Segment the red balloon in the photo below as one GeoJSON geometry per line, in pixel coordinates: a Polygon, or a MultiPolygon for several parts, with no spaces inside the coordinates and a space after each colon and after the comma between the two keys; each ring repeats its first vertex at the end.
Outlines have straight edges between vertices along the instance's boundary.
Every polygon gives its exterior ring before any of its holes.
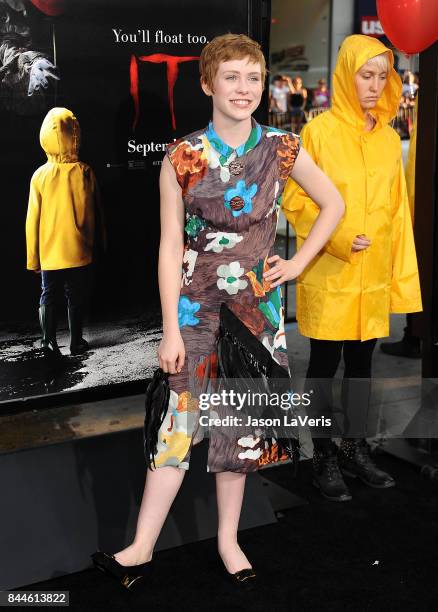
{"type": "Polygon", "coordinates": [[[377,10],[380,21],[385,34],[396,48],[408,54],[414,54],[424,50],[438,39],[438,0],[377,0],[377,10]]]}

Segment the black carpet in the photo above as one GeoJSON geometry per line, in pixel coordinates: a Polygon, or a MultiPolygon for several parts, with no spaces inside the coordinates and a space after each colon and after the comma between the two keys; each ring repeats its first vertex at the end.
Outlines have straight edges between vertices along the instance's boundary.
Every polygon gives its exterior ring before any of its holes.
{"type": "Polygon", "coordinates": [[[292,481],[289,465],[265,470],[263,475],[307,499],[309,504],[282,513],[277,524],[241,532],[239,542],[259,573],[260,583],[256,590],[248,594],[240,593],[228,581],[217,555],[214,539],[155,554],[153,578],[131,593],[107,576],[93,569],[24,587],[30,589],[70,590],[70,610],[102,610],[119,612],[135,610],[161,612],[194,610],[216,611],[278,610],[305,612],[328,612],[335,611],[436,612],[438,608],[438,486],[420,476],[418,468],[388,456],[381,456],[378,460],[380,466],[390,472],[397,480],[397,488],[382,491],[369,488],[355,480],[347,480],[355,499],[346,503],[326,502],[310,484],[310,462],[302,462],[297,477],[292,481]]]}

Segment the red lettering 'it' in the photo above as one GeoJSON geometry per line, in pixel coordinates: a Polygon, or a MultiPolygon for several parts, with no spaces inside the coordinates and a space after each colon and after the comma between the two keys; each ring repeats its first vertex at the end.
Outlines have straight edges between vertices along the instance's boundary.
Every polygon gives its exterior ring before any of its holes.
{"type": "Polygon", "coordinates": [[[174,110],[174,88],[177,78],[179,64],[183,62],[199,60],[199,57],[191,56],[173,56],[165,54],[153,54],[148,56],[140,56],[137,58],[133,55],[131,56],[130,71],[130,92],[134,102],[135,113],[134,115],[133,128],[134,130],[138,122],[140,110],[139,100],[138,77],[138,65],[137,60],[144,62],[159,63],[166,63],[167,67],[167,72],[168,94],[169,104],[172,120],[172,128],[176,131],[176,122],[174,110]]]}

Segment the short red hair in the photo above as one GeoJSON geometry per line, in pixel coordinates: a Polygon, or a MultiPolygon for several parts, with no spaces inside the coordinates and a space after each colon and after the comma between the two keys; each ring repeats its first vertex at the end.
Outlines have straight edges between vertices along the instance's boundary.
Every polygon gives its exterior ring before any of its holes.
{"type": "Polygon", "coordinates": [[[251,62],[260,64],[262,83],[263,85],[266,77],[266,62],[260,44],[243,34],[236,34],[228,33],[214,38],[204,47],[201,53],[199,65],[201,81],[206,84],[211,91],[213,91],[213,81],[216,75],[220,63],[236,59],[243,59],[248,57],[251,62]]]}

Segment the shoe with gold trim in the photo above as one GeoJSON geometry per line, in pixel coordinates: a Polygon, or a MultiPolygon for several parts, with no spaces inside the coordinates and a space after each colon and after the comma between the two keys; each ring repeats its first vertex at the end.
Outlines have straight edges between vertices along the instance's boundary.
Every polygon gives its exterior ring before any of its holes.
{"type": "Polygon", "coordinates": [[[257,575],[253,568],[246,568],[232,574],[226,570],[227,575],[229,576],[234,585],[240,589],[252,589],[257,582],[257,575]]]}
{"type": "Polygon", "coordinates": [[[91,555],[92,560],[96,568],[108,574],[121,583],[124,588],[131,589],[135,585],[142,581],[145,577],[149,576],[152,569],[152,561],[133,566],[126,566],[119,564],[112,554],[101,551],[97,551],[91,555]]]}

